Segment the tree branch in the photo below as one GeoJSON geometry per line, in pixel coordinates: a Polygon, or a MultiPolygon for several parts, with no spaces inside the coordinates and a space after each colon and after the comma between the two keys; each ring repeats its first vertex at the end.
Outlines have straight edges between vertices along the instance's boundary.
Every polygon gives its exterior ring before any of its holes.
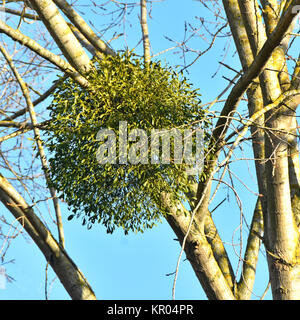
{"type": "Polygon", "coordinates": [[[67,291],[73,300],[95,300],[96,298],[93,291],[82,273],[68,255],[66,251],[58,244],[50,232],[36,215],[33,210],[25,201],[22,197],[4,177],[0,174],[0,200],[6,207],[22,225],[40,249],[67,291]]]}
{"type": "Polygon", "coordinates": [[[253,287],[256,273],[256,267],[261,243],[261,239],[263,235],[263,215],[261,201],[262,200],[258,199],[256,205],[253,216],[247,243],[245,254],[244,253],[243,267],[240,280],[237,287],[237,298],[240,300],[249,300],[251,297],[253,287]]]}
{"type": "Polygon", "coordinates": [[[82,75],[89,71],[91,66],[91,62],[88,56],[70,29],[68,25],[53,2],[52,0],[29,0],[32,6],[36,11],[46,27],[70,64],[82,75]]]}
{"type": "MultiPolygon", "coordinates": [[[[184,212],[184,207],[180,209],[171,202],[169,195],[163,194],[161,198],[162,205],[170,214],[166,214],[166,219],[178,238],[186,255],[192,266],[208,298],[212,300],[236,300],[231,289],[214,256],[212,249],[205,236],[198,227],[190,215],[184,212]]],[[[176,275],[177,275],[180,259],[179,257],[176,270],[176,275]]],[[[173,298],[175,298],[175,292],[173,287],[173,298]]],[[[174,286],[176,280],[175,277],[174,286]]]]}
{"type": "Polygon", "coordinates": [[[16,41],[30,49],[43,58],[52,63],[56,66],[62,71],[67,74],[71,77],[78,83],[84,87],[88,87],[89,85],[88,81],[77,71],[67,62],[51,52],[41,46],[32,39],[23,34],[18,30],[16,30],[7,25],[0,19],[0,33],[4,33],[12,39],[16,41]]]}
{"type": "Polygon", "coordinates": [[[238,104],[243,95],[248,87],[254,79],[258,77],[263,70],[266,64],[271,56],[273,51],[280,43],[284,37],[291,23],[296,15],[292,10],[292,7],[296,5],[300,5],[300,0],[293,0],[293,2],[289,8],[280,20],[278,24],[273,32],[267,40],[249,68],[239,80],[233,88],[229,95],[222,111],[218,122],[212,136],[214,145],[216,141],[222,142],[226,133],[226,128],[229,124],[226,118],[231,113],[236,110],[238,104]]]}
{"type": "Polygon", "coordinates": [[[84,36],[95,48],[97,50],[105,54],[114,55],[115,55],[115,52],[103,41],[99,38],[84,20],[72,7],[73,6],[69,5],[67,1],[63,0],[54,0],[54,2],[65,14],[75,26],[84,36]]]}
{"type": "Polygon", "coordinates": [[[149,33],[148,29],[147,18],[147,0],[140,0],[141,14],[140,22],[141,24],[142,34],[143,40],[144,56],[144,60],[146,64],[150,63],[151,58],[150,49],[149,33]]]}
{"type": "Polygon", "coordinates": [[[21,88],[24,98],[25,98],[33,126],[34,135],[42,166],[46,180],[52,199],[56,215],[56,219],[59,237],[59,242],[62,247],[64,247],[65,240],[64,239],[64,234],[60,208],[57,196],[56,197],[56,192],[54,188],[50,186],[51,180],[49,173],[49,169],[41,138],[35,111],[34,107],[29,94],[29,91],[26,84],[23,80],[18,71],[13,63],[11,58],[6,50],[0,44],[0,50],[6,60],[12,71],[15,77],[21,88]]]}

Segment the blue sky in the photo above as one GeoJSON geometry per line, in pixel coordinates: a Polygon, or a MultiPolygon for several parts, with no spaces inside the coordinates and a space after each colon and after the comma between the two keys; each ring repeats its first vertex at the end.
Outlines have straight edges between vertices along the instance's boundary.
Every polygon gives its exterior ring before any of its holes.
{"type": "MultiPolygon", "coordinates": [[[[137,299],[172,299],[173,276],[165,276],[175,271],[180,248],[170,227],[164,222],[151,230],[147,230],[144,234],[132,234],[125,236],[122,230],[118,230],[112,235],[108,235],[103,227],[96,225],[90,230],[82,226],[79,220],[66,221],[69,214],[66,206],[62,204],[66,243],[66,250],[85,275],[99,299],[137,299]]],[[[5,291],[0,289],[0,299],[45,299],[46,261],[35,245],[28,237],[20,236],[12,242],[5,260],[15,259],[14,263],[5,264],[7,274],[16,279],[11,283],[7,283],[5,291]]],[[[166,0],[154,4],[149,23],[150,40],[154,54],[175,45],[164,37],[180,41],[184,38],[185,22],[189,22],[200,28],[200,23],[196,16],[202,16],[214,20],[207,10],[197,1],[166,0]]],[[[211,102],[228,84],[224,77],[233,78],[235,74],[222,66],[216,76],[212,78],[226,52],[224,62],[234,68],[241,70],[232,41],[227,53],[223,47],[228,38],[219,41],[207,54],[202,57],[191,67],[187,76],[201,92],[203,103],[211,102]]],[[[228,200],[213,214],[229,254],[234,263],[234,271],[239,266],[238,259],[239,247],[231,245],[239,242],[240,211],[232,193],[222,186],[210,209],[225,198],[228,200]]],[[[182,258],[176,288],[176,299],[207,299],[188,261],[182,258]]],[[[251,161],[238,161],[231,165],[231,170],[256,193],[254,168],[251,161]]],[[[243,212],[250,226],[256,196],[245,188],[236,178],[234,182],[243,204],[243,212]]],[[[48,268],[48,291],[50,299],[70,299],[53,272],[48,268]]],[[[263,247],[258,266],[258,273],[253,300],[263,293],[268,281],[263,247]]],[[[127,23],[126,28],[127,35],[126,42],[129,47],[135,46],[140,38],[140,28],[135,24],[131,27],[127,23]]],[[[174,50],[158,57],[172,65],[183,64],[174,50]]],[[[204,51],[210,43],[202,39],[196,38],[190,42],[191,48],[204,51]]],[[[96,18],[85,9],[85,18],[89,18],[100,29],[105,17],[96,18]]],[[[252,157],[251,149],[245,145],[244,150],[237,150],[236,157],[252,157]]],[[[115,49],[123,47],[125,43],[123,37],[111,42],[115,49]]],[[[137,10],[128,17],[134,22],[137,18],[137,10]]],[[[192,61],[196,56],[188,53],[188,61],[192,61]]],[[[9,215],[3,206],[0,214],[9,215]]],[[[239,112],[246,112],[246,107],[241,105],[239,112]]],[[[245,245],[247,232],[243,232],[243,242],[245,245]]],[[[222,104],[215,106],[215,110],[220,110],[222,104]]],[[[137,49],[137,53],[142,53],[140,45],[137,49]]],[[[271,298],[268,292],[266,299],[271,298]]],[[[199,33],[205,32],[199,28],[199,33]]],[[[247,229],[244,223],[244,231],[247,229]]]]}

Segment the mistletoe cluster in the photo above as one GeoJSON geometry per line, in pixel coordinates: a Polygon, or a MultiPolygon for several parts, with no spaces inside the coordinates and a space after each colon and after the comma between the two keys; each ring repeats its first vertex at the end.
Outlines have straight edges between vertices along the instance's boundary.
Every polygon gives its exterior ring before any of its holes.
{"type": "Polygon", "coordinates": [[[167,164],[157,163],[122,164],[118,162],[101,164],[97,161],[96,154],[100,144],[97,140],[97,133],[104,128],[112,129],[118,137],[119,121],[127,121],[128,130],[139,128],[150,134],[152,129],[195,128],[200,125],[205,127],[209,125],[202,107],[198,90],[194,90],[183,76],[170,68],[162,66],[160,62],[153,62],[145,66],[141,60],[132,54],[109,56],[94,61],[94,67],[87,77],[91,85],[89,89],[82,88],[69,77],[56,89],[50,107],[50,124],[47,143],[51,156],[50,162],[53,185],[72,209],[71,219],[75,216],[82,217],[83,223],[90,227],[96,222],[100,222],[107,228],[107,232],[112,233],[115,227],[122,227],[127,234],[129,230],[142,231],[153,226],[165,213],[160,206],[160,195],[164,192],[170,193],[179,200],[187,190],[186,166],[174,163],[167,164]]]}

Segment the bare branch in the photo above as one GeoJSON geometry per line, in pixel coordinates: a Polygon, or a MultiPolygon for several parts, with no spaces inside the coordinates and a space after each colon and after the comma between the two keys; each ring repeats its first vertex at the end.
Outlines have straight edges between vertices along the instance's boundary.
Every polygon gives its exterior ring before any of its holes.
{"type": "Polygon", "coordinates": [[[41,46],[32,39],[26,36],[19,31],[14,29],[10,27],[0,20],[0,32],[4,33],[14,40],[20,43],[36,53],[40,56],[57,66],[60,70],[64,72],[70,76],[81,85],[85,87],[89,85],[87,80],[67,62],[51,52],[41,46]]]}
{"type": "Polygon", "coordinates": [[[42,166],[45,176],[53,201],[55,211],[59,237],[59,242],[62,247],[64,247],[64,234],[60,208],[57,196],[56,197],[56,192],[54,188],[50,186],[51,181],[49,173],[49,169],[41,138],[39,128],[37,127],[38,123],[35,112],[33,104],[30,97],[28,89],[26,84],[21,77],[18,71],[14,65],[9,55],[5,49],[0,45],[0,50],[9,65],[17,80],[21,88],[23,94],[25,98],[33,126],[34,135],[42,166]]]}
{"type": "Polygon", "coordinates": [[[149,34],[147,20],[147,0],[140,0],[141,12],[141,16],[140,20],[142,31],[143,39],[144,55],[144,59],[146,64],[150,62],[151,56],[150,51],[150,47],[149,34]]]}
{"type": "Polygon", "coordinates": [[[0,175],[0,200],[19,222],[23,225],[25,229],[44,255],[47,261],[48,261],[72,299],[77,300],[96,300],[95,294],[81,272],[65,251],[56,241],[50,232],[36,215],[33,210],[25,201],[22,197],[2,175],[0,175]]]}
{"type": "Polygon", "coordinates": [[[105,54],[113,55],[115,54],[113,50],[104,42],[100,39],[82,18],[72,7],[73,6],[69,5],[67,1],[63,0],[54,0],[55,4],[63,11],[70,20],[85,37],[95,48],[97,50],[105,54]]]}
{"type": "Polygon", "coordinates": [[[68,25],[64,19],[59,12],[56,6],[52,0],[30,0],[31,5],[36,11],[45,25],[48,30],[70,64],[83,75],[90,70],[91,62],[88,56],[74,35],[71,31],[68,25]]]}

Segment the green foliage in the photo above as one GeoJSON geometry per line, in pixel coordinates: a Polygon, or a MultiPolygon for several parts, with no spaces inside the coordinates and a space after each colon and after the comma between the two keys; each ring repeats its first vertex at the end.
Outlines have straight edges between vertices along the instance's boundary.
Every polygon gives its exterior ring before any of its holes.
{"type": "Polygon", "coordinates": [[[139,58],[132,55],[124,55],[110,56],[94,61],[94,68],[88,75],[92,90],[83,89],[71,79],[67,79],[56,91],[49,109],[51,121],[47,145],[52,155],[50,161],[52,178],[54,187],[61,192],[64,199],[73,210],[73,214],[68,219],[81,216],[89,228],[96,221],[102,223],[110,233],[117,227],[122,227],[126,234],[129,230],[140,231],[151,227],[166,213],[159,207],[161,192],[172,192],[175,198],[180,199],[186,190],[188,176],[185,173],[186,165],[170,164],[119,164],[121,163],[100,165],[95,156],[100,143],[96,138],[98,131],[103,128],[113,129],[118,138],[119,121],[128,121],[128,131],[134,128],[144,129],[149,135],[152,129],[164,129],[177,127],[188,128],[198,127],[200,120],[206,127],[205,111],[201,108],[199,90],[194,90],[183,76],[157,62],[153,62],[145,67],[139,58]]]}

